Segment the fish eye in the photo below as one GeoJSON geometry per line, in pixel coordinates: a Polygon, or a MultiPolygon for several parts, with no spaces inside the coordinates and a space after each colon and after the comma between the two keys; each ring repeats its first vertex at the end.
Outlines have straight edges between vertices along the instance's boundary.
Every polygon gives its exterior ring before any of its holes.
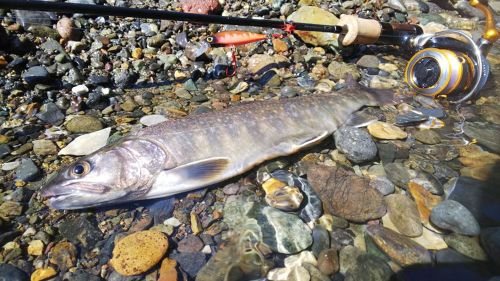
{"type": "Polygon", "coordinates": [[[206,40],[208,43],[212,43],[214,40],[215,39],[211,36],[210,36],[206,38],[206,40]]]}
{"type": "Polygon", "coordinates": [[[78,162],[71,168],[70,172],[71,176],[76,177],[80,177],[86,175],[89,171],[90,173],[90,165],[89,163],[85,161],[80,161],[82,162],[78,162]]]}

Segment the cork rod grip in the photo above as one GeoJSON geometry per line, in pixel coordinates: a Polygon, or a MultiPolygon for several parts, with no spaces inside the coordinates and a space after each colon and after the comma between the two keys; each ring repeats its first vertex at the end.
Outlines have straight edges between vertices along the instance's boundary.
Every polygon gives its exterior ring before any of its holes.
{"type": "Polygon", "coordinates": [[[372,44],[376,42],[380,36],[382,31],[382,26],[378,21],[369,19],[363,19],[358,17],[354,15],[341,15],[339,24],[342,28],[348,32],[339,35],[339,41],[342,45],[347,46],[353,44],[372,44]]]}

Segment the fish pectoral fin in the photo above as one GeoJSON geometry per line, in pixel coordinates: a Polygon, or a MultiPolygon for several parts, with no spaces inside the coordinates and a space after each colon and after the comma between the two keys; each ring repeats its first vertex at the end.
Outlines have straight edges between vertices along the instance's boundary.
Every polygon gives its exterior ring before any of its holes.
{"type": "Polygon", "coordinates": [[[218,180],[221,175],[228,169],[230,160],[228,158],[220,157],[215,157],[189,163],[170,169],[161,171],[154,182],[151,190],[148,194],[148,198],[151,198],[188,191],[197,188],[206,186],[218,180]]]}
{"type": "Polygon", "coordinates": [[[311,137],[310,136],[304,137],[296,137],[294,141],[293,142],[293,149],[296,150],[300,150],[314,145],[318,143],[323,140],[323,139],[329,135],[328,131],[324,131],[319,134],[319,135],[311,137]]]}
{"type": "Polygon", "coordinates": [[[372,123],[378,121],[378,118],[374,116],[370,115],[365,112],[365,110],[361,110],[361,111],[354,112],[344,124],[347,126],[355,127],[359,128],[367,126],[372,123]]]}

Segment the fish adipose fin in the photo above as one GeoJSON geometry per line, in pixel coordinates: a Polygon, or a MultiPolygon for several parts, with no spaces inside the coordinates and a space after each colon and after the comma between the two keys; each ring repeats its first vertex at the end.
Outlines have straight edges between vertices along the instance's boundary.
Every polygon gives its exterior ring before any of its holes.
{"type": "Polygon", "coordinates": [[[206,186],[215,181],[221,176],[222,176],[229,166],[229,158],[215,157],[193,162],[168,170],[164,170],[160,172],[147,195],[148,198],[154,198],[191,190],[197,188],[206,186]]]}

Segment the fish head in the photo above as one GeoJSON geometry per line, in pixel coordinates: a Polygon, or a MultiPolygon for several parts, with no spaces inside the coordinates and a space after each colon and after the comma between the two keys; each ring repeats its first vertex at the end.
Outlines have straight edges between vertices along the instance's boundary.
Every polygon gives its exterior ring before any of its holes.
{"type": "Polygon", "coordinates": [[[147,169],[147,164],[154,162],[149,159],[147,154],[141,154],[141,151],[134,151],[134,147],[140,146],[140,144],[121,143],[121,144],[104,148],[88,156],[83,157],[64,169],[44,185],[41,191],[42,197],[48,198],[51,207],[57,209],[78,209],[99,206],[136,200],[144,190],[147,190],[149,181],[153,178],[152,172],[147,169]]]}

